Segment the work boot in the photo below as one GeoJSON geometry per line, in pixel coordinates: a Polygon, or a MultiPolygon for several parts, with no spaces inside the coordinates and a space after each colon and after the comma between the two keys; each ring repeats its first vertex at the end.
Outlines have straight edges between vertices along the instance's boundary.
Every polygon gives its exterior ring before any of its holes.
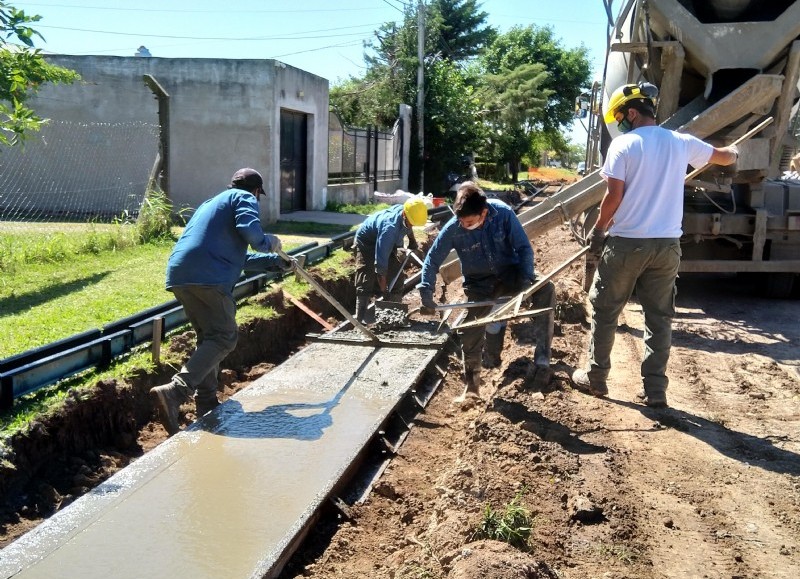
{"type": "Polygon", "coordinates": [[[549,384],[553,375],[553,370],[547,365],[540,365],[534,364],[529,369],[526,376],[526,387],[533,390],[540,391],[545,389],[549,384]]]}
{"type": "Polygon", "coordinates": [[[578,369],[573,372],[571,377],[571,381],[576,388],[597,397],[604,397],[608,395],[608,388],[605,380],[591,380],[586,370],[578,369]]]}
{"type": "Polygon", "coordinates": [[[635,396],[635,401],[648,407],[653,408],[668,408],[666,393],[662,391],[656,392],[649,392],[643,389],[635,396]]]}
{"type": "Polygon", "coordinates": [[[197,419],[198,419],[215,409],[220,403],[215,395],[208,397],[198,397],[196,394],[195,398],[196,414],[197,419]]]}
{"type": "Polygon", "coordinates": [[[533,334],[536,344],[534,351],[534,362],[535,366],[546,367],[550,365],[553,338],[554,336],[554,312],[550,312],[536,317],[533,322],[533,334]]]}
{"type": "Polygon", "coordinates": [[[482,364],[484,368],[496,368],[500,366],[501,362],[501,356],[506,328],[505,325],[498,333],[494,334],[487,332],[482,353],[482,364]]]}
{"type": "Polygon", "coordinates": [[[167,431],[170,436],[175,434],[180,431],[179,416],[179,409],[182,403],[186,402],[189,398],[189,393],[187,387],[174,381],[168,384],[159,386],[152,388],[149,392],[155,406],[158,410],[160,421],[167,431]]]}
{"type": "Polygon", "coordinates": [[[465,370],[465,379],[464,377],[465,388],[461,395],[454,399],[454,403],[459,404],[464,403],[467,399],[474,398],[480,398],[479,392],[481,384],[481,375],[479,370],[469,368],[465,370]]]}

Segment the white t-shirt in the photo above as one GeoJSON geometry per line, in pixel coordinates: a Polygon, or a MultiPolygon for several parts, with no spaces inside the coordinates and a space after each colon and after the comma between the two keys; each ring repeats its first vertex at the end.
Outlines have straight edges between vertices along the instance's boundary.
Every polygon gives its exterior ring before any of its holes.
{"type": "Polygon", "coordinates": [[[615,138],[610,145],[600,174],[604,179],[613,178],[624,181],[624,194],[620,205],[613,217],[613,223],[609,229],[609,235],[631,238],[679,238],[682,234],[684,186],[687,165],[699,168],[708,162],[714,150],[712,146],[691,135],[679,133],[656,126],[647,126],[638,128],[615,138]]]}

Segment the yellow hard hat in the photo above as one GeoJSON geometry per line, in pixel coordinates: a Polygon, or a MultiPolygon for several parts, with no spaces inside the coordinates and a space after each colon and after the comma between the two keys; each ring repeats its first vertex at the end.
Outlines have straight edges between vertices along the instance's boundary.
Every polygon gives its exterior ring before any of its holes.
{"type": "Polygon", "coordinates": [[[658,88],[652,84],[643,82],[638,84],[627,84],[620,87],[614,91],[609,99],[604,116],[604,123],[609,124],[615,122],[615,114],[620,107],[633,100],[649,100],[655,109],[658,92],[658,88]]]}
{"type": "Polygon", "coordinates": [[[426,224],[428,215],[427,208],[423,200],[418,198],[413,198],[407,200],[404,204],[404,213],[411,225],[416,226],[421,226],[426,224]]]}

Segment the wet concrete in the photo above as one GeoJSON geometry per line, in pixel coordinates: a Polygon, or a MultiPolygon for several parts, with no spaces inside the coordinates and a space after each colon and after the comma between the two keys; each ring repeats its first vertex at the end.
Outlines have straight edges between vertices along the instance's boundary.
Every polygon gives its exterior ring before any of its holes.
{"type": "Polygon", "coordinates": [[[162,577],[228,578],[268,576],[284,562],[292,544],[387,417],[437,354],[437,350],[383,348],[315,342],[246,388],[187,430],[178,434],[0,552],[0,577],[34,578],[55,577],[107,578],[162,577]]]}

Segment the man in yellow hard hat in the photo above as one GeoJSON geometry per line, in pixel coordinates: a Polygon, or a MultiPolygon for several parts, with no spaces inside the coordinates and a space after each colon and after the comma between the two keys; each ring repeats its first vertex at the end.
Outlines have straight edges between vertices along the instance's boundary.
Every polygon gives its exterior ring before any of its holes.
{"type": "Polygon", "coordinates": [[[360,225],[355,234],[356,260],[355,286],[356,290],[356,306],[355,317],[362,323],[366,321],[367,308],[373,295],[383,295],[391,292],[386,296],[392,301],[400,301],[405,277],[401,269],[402,263],[398,257],[398,249],[403,247],[405,237],[408,237],[408,251],[418,251],[418,245],[414,236],[412,227],[425,225],[428,216],[427,207],[421,198],[416,197],[408,200],[402,205],[395,205],[371,215],[360,225]],[[393,280],[393,287],[388,287],[393,280]]]}
{"type": "Polygon", "coordinates": [[[680,262],[684,190],[686,166],[701,167],[709,163],[727,166],[736,162],[739,154],[735,146],[717,148],[691,135],[679,133],[658,126],[656,122],[657,87],[648,83],[622,85],[612,93],[603,118],[607,124],[615,123],[621,134],[610,143],[600,175],[607,181],[607,191],[601,202],[599,216],[589,236],[590,255],[598,262],[589,296],[593,309],[588,366],[573,373],[572,380],[576,387],[600,397],[608,394],[607,380],[611,367],[611,354],[619,315],[635,289],[644,314],[645,329],[644,333],[645,351],[641,366],[643,389],[636,399],[649,407],[662,408],[667,406],[666,390],[668,383],[666,371],[671,345],[671,325],[675,310],[676,279],[680,262]]]}

